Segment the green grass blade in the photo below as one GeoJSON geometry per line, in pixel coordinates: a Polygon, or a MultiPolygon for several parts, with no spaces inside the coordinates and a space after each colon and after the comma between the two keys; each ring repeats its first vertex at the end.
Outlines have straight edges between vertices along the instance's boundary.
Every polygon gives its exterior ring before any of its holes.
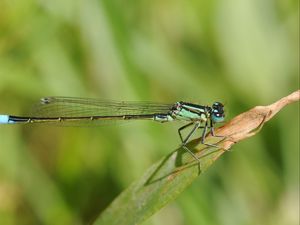
{"type": "MultiPolygon", "coordinates": [[[[132,224],[139,224],[180,194],[200,173],[198,162],[193,161],[192,157],[182,149],[179,149],[156,163],[148,169],[140,179],[135,182],[120,195],[100,217],[95,224],[104,224],[108,225],[117,224],[127,225],[132,224]]],[[[211,152],[211,154],[201,158],[201,172],[205,171],[220,154],[220,151],[211,148],[206,152],[211,152]]]]}

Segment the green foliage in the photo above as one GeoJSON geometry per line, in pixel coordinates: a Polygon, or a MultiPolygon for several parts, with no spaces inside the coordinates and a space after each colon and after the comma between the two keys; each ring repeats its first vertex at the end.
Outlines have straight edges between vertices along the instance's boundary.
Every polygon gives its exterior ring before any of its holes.
{"type": "MultiPolygon", "coordinates": [[[[41,97],[50,95],[92,97],[116,100],[135,100],[169,102],[184,100],[207,104],[217,100],[226,102],[226,114],[227,120],[253,106],[267,104],[297,89],[298,83],[298,71],[299,27],[297,2],[284,0],[274,1],[175,1],[122,1],[112,0],[70,1],[0,0],[0,114],[26,114],[31,104],[41,97]]],[[[99,213],[107,207],[113,199],[154,162],[178,147],[177,130],[182,124],[159,124],[148,122],[141,122],[118,127],[82,128],[72,128],[33,126],[0,126],[0,224],[88,224],[95,220],[99,213]]],[[[297,200],[299,195],[298,169],[299,165],[299,112],[297,106],[291,106],[281,112],[275,120],[270,122],[259,135],[232,148],[241,150],[227,154],[197,180],[173,203],[143,224],[147,225],[171,224],[210,225],[233,224],[298,224],[297,200]]]]}

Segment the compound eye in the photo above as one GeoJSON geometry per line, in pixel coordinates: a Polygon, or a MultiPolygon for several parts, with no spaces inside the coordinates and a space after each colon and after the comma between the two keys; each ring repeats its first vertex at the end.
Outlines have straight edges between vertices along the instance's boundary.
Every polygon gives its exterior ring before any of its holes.
{"type": "Polygon", "coordinates": [[[213,104],[213,108],[216,108],[220,105],[218,104],[220,103],[216,102],[214,103],[213,104]]]}
{"type": "Polygon", "coordinates": [[[224,110],[224,105],[222,103],[218,102],[214,102],[212,106],[212,120],[215,122],[223,122],[225,117],[224,110]]]}
{"type": "Polygon", "coordinates": [[[216,123],[221,122],[225,121],[224,120],[224,116],[222,114],[218,113],[213,113],[212,116],[212,121],[216,123]]]}
{"type": "Polygon", "coordinates": [[[222,103],[218,102],[214,102],[212,106],[212,108],[217,109],[223,108],[224,107],[222,103]]]}
{"type": "Polygon", "coordinates": [[[214,109],[213,112],[214,114],[218,114],[218,110],[216,109],[214,109]]]}

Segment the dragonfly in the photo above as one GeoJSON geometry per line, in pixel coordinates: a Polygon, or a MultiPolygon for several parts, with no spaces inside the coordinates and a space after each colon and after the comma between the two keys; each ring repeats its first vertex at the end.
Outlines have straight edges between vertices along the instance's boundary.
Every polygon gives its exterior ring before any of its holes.
{"type": "Polygon", "coordinates": [[[225,118],[224,105],[219,102],[214,102],[211,106],[207,106],[181,101],[171,104],[166,104],[147,102],[108,101],[89,98],[67,97],[43,97],[38,103],[34,105],[32,112],[26,116],[0,115],[0,124],[25,124],[48,123],[67,125],[71,126],[82,125],[97,125],[108,124],[115,121],[146,120],[150,120],[162,123],[177,121],[185,122],[185,125],[179,128],[178,132],[181,142],[181,147],[185,149],[192,157],[200,163],[199,159],[186,145],[194,133],[200,128],[202,128],[201,143],[207,146],[214,147],[218,147],[214,144],[205,143],[205,139],[208,129],[209,129],[212,136],[221,137],[214,134],[214,124],[223,122],[225,118]],[[192,128],[184,139],[182,131],[192,126],[192,128]]]}

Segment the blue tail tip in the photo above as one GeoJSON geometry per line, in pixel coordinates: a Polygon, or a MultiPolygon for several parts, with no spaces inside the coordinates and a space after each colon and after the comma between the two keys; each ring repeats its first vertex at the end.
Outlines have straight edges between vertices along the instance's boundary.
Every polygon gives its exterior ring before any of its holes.
{"type": "Polygon", "coordinates": [[[9,122],[9,116],[7,115],[0,115],[0,124],[8,124],[9,122]]]}

